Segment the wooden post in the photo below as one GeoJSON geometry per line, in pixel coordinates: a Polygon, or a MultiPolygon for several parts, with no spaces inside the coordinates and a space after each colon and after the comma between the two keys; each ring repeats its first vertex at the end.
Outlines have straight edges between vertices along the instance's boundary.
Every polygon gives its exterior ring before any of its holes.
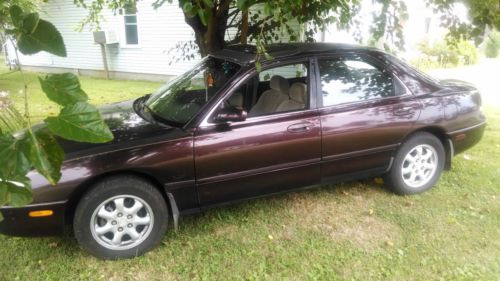
{"type": "Polygon", "coordinates": [[[100,43],[102,56],[104,68],[105,73],[107,81],[108,79],[109,81],[109,71],[107,61],[107,57],[106,53],[105,44],[100,43]]]}

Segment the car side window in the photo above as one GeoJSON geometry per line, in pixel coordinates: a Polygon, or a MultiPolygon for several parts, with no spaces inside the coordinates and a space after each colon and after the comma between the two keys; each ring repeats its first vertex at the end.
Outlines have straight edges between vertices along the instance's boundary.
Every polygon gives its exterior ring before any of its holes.
{"type": "Polygon", "coordinates": [[[303,78],[307,77],[308,73],[307,68],[307,66],[303,64],[295,64],[291,65],[288,65],[274,68],[262,71],[259,74],[259,80],[262,81],[270,81],[272,77],[277,75],[282,77],[286,79],[303,78]]]}
{"type": "Polygon", "coordinates": [[[297,111],[305,109],[309,107],[309,86],[308,88],[309,78],[308,63],[297,63],[270,68],[262,71],[251,78],[243,85],[234,91],[224,102],[224,106],[236,107],[240,107],[246,110],[249,118],[285,112],[297,111]]]}
{"type": "Polygon", "coordinates": [[[357,57],[342,57],[333,59],[322,59],[318,60],[322,91],[323,102],[323,106],[329,106],[376,99],[396,96],[405,93],[404,88],[391,74],[386,71],[382,70],[367,62],[357,57]]]}

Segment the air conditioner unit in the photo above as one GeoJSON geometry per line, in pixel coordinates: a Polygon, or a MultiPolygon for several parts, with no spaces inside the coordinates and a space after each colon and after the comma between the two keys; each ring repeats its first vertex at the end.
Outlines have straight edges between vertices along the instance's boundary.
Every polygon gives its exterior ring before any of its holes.
{"type": "Polygon", "coordinates": [[[98,44],[118,44],[119,40],[117,32],[113,30],[105,30],[103,31],[97,31],[93,32],[94,42],[98,44]]]}

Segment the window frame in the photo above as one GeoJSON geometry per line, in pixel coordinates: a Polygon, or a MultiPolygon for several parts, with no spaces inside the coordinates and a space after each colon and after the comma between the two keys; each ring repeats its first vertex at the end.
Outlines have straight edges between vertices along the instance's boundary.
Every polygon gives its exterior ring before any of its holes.
{"type": "Polygon", "coordinates": [[[371,104],[386,101],[390,102],[392,101],[396,101],[413,96],[413,94],[390,67],[373,57],[365,54],[352,52],[345,53],[339,53],[323,55],[318,55],[314,57],[316,68],[315,73],[317,74],[315,80],[317,87],[316,97],[317,103],[317,108],[322,109],[338,108],[349,107],[355,105],[371,104]],[[333,60],[343,58],[350,58],[355,59],[356,57],[360,58],[362,62],[366,63],[380,70],[382,69],[391,76],[393,80],[402,85],[405,90],[405,94],[394,96],[382,97],[366,100],[355,101],[325,106],[323,104],[322,88],[321,75],[319,67],[319,60],[333,60]]]}
{"type": "Polygon", "coordinates": [[[119,41],[123,44],[120,44],[121,48],[126,48],[130,49],[139,48],[141,47],[141,44],[139,28],[139,19],[138,12],[132,13],[127,14],[127,13],[126,9],[122,9],[122,18],[121,22],[122,38],[124,39],[119,41]],[[137,44],[131,44],[127,43],[127,26],[133,26],[135,25],[137,32],[137,44]],[[126,17],[129,16],[135,16],[136,21],[135,24],[131,24],[126,22],[126,17]]]}
{"type": "MultiPolygon", "coordinates": [[[[309,96],[308,105],[303,109],[259,116],[249,117],[244,121],[237,123],[251,123],[272,120],[290,116],[300,115],[306,112],[315,111],[317,110],[317,82],[315,78],[317,76],[317,66],[314,57],[306,57],[289,59],[285,61],[281,60],[273,61],[262,66],[262,71],[278,67],[289,65],[302,63],[308,65],[308,84],[309,96]]],[[[210,118],[219,107],[224,102],[242,86],[247,83],[257,75],[259,74],[254,66],[250,67],[240,75],[240,79],[226,90],[224,92],[209,110],[204,115],[198,127],[205,128],[215,126],[219,125],[218,124],[210,122],[210,118]]]]}

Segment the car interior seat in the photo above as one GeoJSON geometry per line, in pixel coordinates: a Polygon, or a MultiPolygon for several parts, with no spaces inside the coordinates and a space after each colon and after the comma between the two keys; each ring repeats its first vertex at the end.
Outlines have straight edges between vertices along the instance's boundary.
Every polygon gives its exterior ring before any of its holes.
{"type": "Polygon", "coordinates": [[[282,102],[281,102],[277,108],[277,112],[291,111],[305,108],[306,107],[307,93],[307,85],[303,83],[297,82],[292,85],[290,89],[289,94],[290,98],[289,99],[282,102]]]}
{"type": "Polygon", "coordinates": [[[265,91],[260,97],[255,105],[251,109],[249,113],[249,117],[263,115],[272,113],[276,112],[278,106],[284,101],[289,100],[288,93],[290,88],[287,80],[280,76],[276,75],[271,78],[270,83],[270,89],[265,91]]]}

